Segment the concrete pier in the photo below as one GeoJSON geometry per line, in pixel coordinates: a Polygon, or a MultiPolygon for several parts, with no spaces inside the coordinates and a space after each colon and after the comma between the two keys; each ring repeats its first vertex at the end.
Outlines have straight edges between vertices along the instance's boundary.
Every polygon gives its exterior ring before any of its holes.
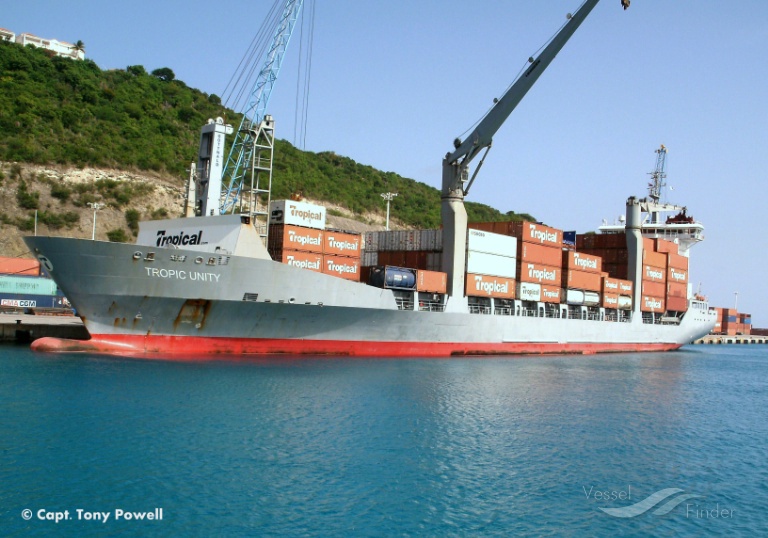
{"type": "Polygon", "coordinates": [[[708,335],[694,342],[694,344],[768,344],[768,336],[746,335],[708,335]]]}
{"type": "Polygon", "coordinates": [[[30,342],[38,338],[50,336],[52,337],[78,339],[88,339],[89,335],[80,318],[73,316],[53,316],[7,313],[0,313],[0,341],[7,342],[17,342],[21,343],[30,342]]]}

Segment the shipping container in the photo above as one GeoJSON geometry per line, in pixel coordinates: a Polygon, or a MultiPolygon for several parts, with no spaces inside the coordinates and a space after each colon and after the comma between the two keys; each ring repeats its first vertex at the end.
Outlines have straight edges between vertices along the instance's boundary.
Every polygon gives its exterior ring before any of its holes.
{"type": "Polygon", "coordinates": [[[679,297],[688,298],[688,288],[687,284],[683,283],[671,282],[667,282],[667,297],[679,297]]]}
{"type": "Polygon", "coordinates": [[[54,281],[48,278],[32,276],[6,275],[0,275],[0,292],[5,293],[15,293],[41,295],[53,295],[57,294],[58,288],[54,281]]]}
{"type": "Polygon", "coordinates": [[[603,271],[608,272],[611,277],[619,279],[628,279],[628,269],[627,264],[610,264],[603,262],[603,271]]]}
{"type": "Polygon", "coordinates": [[[664,297],[654,297],[642,295],[641,298],[641,312],[647,312],[662,313],[666,311],[665,305],[665,301],[664,297]]]}
{"type": "Polygon", "coordinates": [[[522,221],[524,222],[515,222],[511,223],[512,234],[522,242],[529,243],[534,243],[562,249],[563,243],[563,231],[537,223],[522,221]]]}
{"type": "Polygon", "coordinates": [[[689,258],[678,254],[669,253],[668,256],[667,266],[682,270],[687,272],[689,267],[689,258]]]}
{"type": "Polygon", "coordinates": [[[664,268],[666,271],[667,263],[667,254],[654,252],[648,250],[644,250],[643,253],[642,263],[645,265],[664,268]]]}
{"type": "Polygon", "coordinates": [[[602,275],[603,280],[603,284],[601,290],[603,294],[608,293],[619,294],[619,279],[614,278],[607,276],[607,273],[602,275]]]}
{"type": "Polygon", "coordinates": [[[40,274],[40,262],[34,259],[24,258],[0,257],[0,274],[16,275],[37,276],[40,274]]]}
{"type": "Polygon", "coordinates": [[[671,253],[677,255],[679,254],[679,249],[678,244],[673,241],[668,240],[659,238],[657,238],[653,240],[654,244],[653,250],[656,252],[665,253],[671,253]]]}
{"type": "Polygon", "coordinates": [[[570,305],[597,306],[600,304],[600,295],[593,291],[589,291],[570,289],[565,289],[564,292],[565,298],[565,302],[570,305]]]}
{"type": "Polygon", "coordinates": [[[620,295],[632,295],[633,289],[633,285],[632,281],[624,279],[618,279],[619,285],[619,291],[620,295]]]}
{"type": "Polygon", "coordinates": [[[445,294],[447,289],[447,274],[443,272],[423,270],[417,270],[417,276],[416,287],[417,291],[434,293],[445,294]]]}
{"type": "Polygon", "coordinates": [[[541,302],[550,303],[558,303],[562,302],[562,288],[558,286],[554,286],[546,284],[541,284],[541,302]]]}
{"type": "Polygon", "coordinates": [[[603,278],[600,273],[582,271],[578,270],[569,270],[563,272],[562,286],[566,288],[577,289],[599,292],[603,285],[603,278]]]}
{"type": "Polygon", "coordinates": [[[361,253],[361,238],[360,234],[354,234],[350,233],[326,230],[324,233],[323,248],[323,253],[327,255],[333,255],[351,257],[360,257],[361,253]]]}
{"type": "Polygon", "coordinates": [[[280,224],[273,224],[269,226],[269,232],[268,245],[270,253],[282,251],[302,251],[318,253],[322,253],[323,249],[323,231],[316,229],[292,225],[280,224]]]}
{"type": "Polygon", "coordinates": [[[631,296],[625,295],[619,295],[618,302],[619,305],[619,309],[626,310],[631,310],[632,308],[632,300],[631,296]]]}
{"type": "Polygon", "coordinates": [[[599,257],[602,264],[626,264],[628,261],[628,251],[624,249],[591,248],[578,249],[578,252],[589,255],[599,257]]]}
{"type": "Polygon", "coordinates": [[[541,285],[539,284],[524,282],[519,282],[517,285],[517,297],[521,300],[526,301],[541,302],[541,285]]]}
{"type": "Polygon", "coordinates": [[[467,256],[467,273],[490,275],[503,277],[512,279],[516,279],[517,264],[514,258],[479,252],[468,251],[467,256]]]}
{"type": "Polygon", "coordinates": [[[517,237],[509,236],[486,231],[472,229],[468,229],[467,250],[470,251],[492,254],[509,257],[516,257],[518,246],[517,237]]]}
{"type": "Polygon", "coordinates": [[[666,282],[666,268],[665,268],[643,264],[642,269],[642,279],[645,280],[655,282],[659,282],[663,283],[666,282]]]}
{"type": "Polygon", "coordinates": [[[564,270],[576,270],[597,273],[602,273],[602,258],[598,256],[578,251],[562,251],[562,265],[564,270]]]}
{"type": "Polygon", "coordinates": [[[688,274],[687,270],[669,267],[667,273],[667,282],[675,282],[685,284],[687,284],[688,280],[688,274]]]}
{"type": "Polygon", "coordinates": [[[540,264],[536,264],[528,262],[521,262],[518,274],[518,282],[528,282],[561,286],[562,274],[562,270],[558,267],[551,267],[540,264]]]}
{"type": "Polygon", "coordinates": [[[465,295],[471,297],[490,297],[508,299],[515,299],[516,284],[514,279],[485,275],[474,274],[468,273],[466,276],[465,295]]]}
{"type": "Polygon", "coordinates": [[[290,200],[277,200],[270,203],[270,224],[286,224],[306,227],[324,230],[326,222],[326,208],[312,204],[290,200]]]}
{"type": "Polygon", "coordinates": [[[408,268],[388,266],[379,266],[370,268],[370,274],[368,280],[369,284],[380,288],[414,290],[416,286],[416,276],[417,270],[408,268]]]}
{"type": "Polygon", "coordinates": [[[544,265],[552,267],[562,267],[563,261],[563,252],[562,248],[554,247],[544,244],[544,245],[520,241],[518,244],[517,257],[518,261],[523,262],[530,262],[544,265]]]}
{"type": "Polygon", "coordinates": [[[295,267],[312,270],[318,272],[323,272],[323,258],[322,254],[312,253],[300,251],[278,251],[272,254],[273,260],[295,267]]]}
{"type": "Polygon", "coordinates": [[[0,293],[0,306],[4,309],[41,308],[71,308],[67,300],[61,295],[13,294],[13,293],[0,293]]]}
{"type": "Polygon", "coordinates": [[[641,291],[644,296],[658,297],[662,297],[666,296],[667,288],[665,282],[658,282],[646,280],[642,281],[641,291]]]}
{"type": "Polygon", "coordinates": [[[619,296],[617,293],[609,292],[602,292],[602,301],[601,306],[604,308],[619,309],[619,296]]]}
{"type": "Polygon", "coordinates": [[[686,312],[688,308],[688,302],[687,298],[674,296],[675,297],[667,297],[666,305],[666,309],[670,311],[679,312],[686,312]]]}
{"type": "Polygon", "coordinates": [[[361,258],[361,265],[364,267],[368,267],[373,266],[380,265],[379,260],[379,253],[374,251],[370,251],[366,249],[367,250],[363,250],[361,258]]]}
{"type": "Polygon", "coordinates": [[[354,281],[360,281],[360,261],[359,257],[353,257],[330,255],[323,255],[323,273],[354,281]]]}

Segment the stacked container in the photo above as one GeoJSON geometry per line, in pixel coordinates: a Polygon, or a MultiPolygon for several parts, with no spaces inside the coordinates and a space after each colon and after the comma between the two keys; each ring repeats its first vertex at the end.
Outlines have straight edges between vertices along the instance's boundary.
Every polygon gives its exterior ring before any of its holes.
{"type": "MultiPolygon", "coordinates": [[[[562,283],[566,303],[573,305],[596,306],[600,305],[600,294],[603,286],[602,259],[598,256],[571,250],[563,250],[562,255],[563,274],[562,283]]],[[[615,305],[608,308],[618,308],[618,293],[614,298],[615,305]]]]}
{"type": "Polygon", "coordinates": [[[532,222],[512,222],[507,224],[512,233],[518,240],[518,295],[520,299],[539,302],[560,303],[562,294],[563,238],[563,231],[532,222]]]}
{"type": "Polygon", "coordinates": [[[689,280],[688,265],[689,259],[676,253],[676,247],[674,252],[668,252],[667,289],[667,309],[670,311],[685,312],[688,308],[688,288],[689,280]]]}
{"type": "Polygon", "coordinates": [[[361,249],[362,235],[332,230],[326,230],[324,235],[323,246],[323,273],[332,275],[350,280],[360,281],[361,249]]]}
{"type": "Polygon", "coordinates": [[[270,203],[270,220],[268,250],[274,260],[293,266],[356,281],[360,280],[361,235],[357,234],[325,229],[325,208],[311,204],[286,200],[280,200],[270,203]]]}
{"type": "Polygon", "coordinates": [[[362,266],[384,266],[388,265],[406,267],[411,267],[423,270],[439,271],[441,267],[442,237],[442,230],[436,229],[427,230],[394,231],[374,231],[364,233],[365,249],[362,255],[362,266]]]}
{"type": "Polygon", "coordinates": [[[471,297],[490,297],[504,299],[514,299],[516,290],[516,277],[517,267],[516,254],[518,250],[518,240],[514,237],[469,228],[467,239],[467,262],[465,288],[465,295],[471,297]]]}
{"type": "Polygon", "coordinates": [[[610,277],[606,272],[601,273],[602,281],[602,307],[607,308],[626,310],[631,310],[632,306],[632,281],[610,277]]]}
{"type": "Polygon", "coordinates": [[[666,311],[667,275],[667,254],[644,249],[642,258],[641,279],[641,311],[646,312],[662,313],[666,311]]]}
{"type": "Polygon", "coordinates": [[[37,260],[26,258],[22,258],[0,257],[0,274],[19,275],[36,276],[40,276],[40,264],[37,260]]]}

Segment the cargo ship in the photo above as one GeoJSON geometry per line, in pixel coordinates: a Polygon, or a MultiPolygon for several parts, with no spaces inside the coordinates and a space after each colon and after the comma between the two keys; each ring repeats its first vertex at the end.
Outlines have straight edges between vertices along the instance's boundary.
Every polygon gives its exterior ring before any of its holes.
{"type": "MultiPolygon", "coordinates": [[[[537,223],[468,223],[463,201],[478,172],[469,178],[469,162],[490,148],[493,135],[599,0],[587,0],[464,140],[457,139],[443,160],[442,229],[414,232],[403,257],[397,261],[387,245],[397,232],[368,237],[326,228],[324,208],[296,200],[268,201],[263,212],[250,202],[244,214],[222,214],[221,187],[224,138],[233,128],[213,119],[202,131],[192,206],[195,216],[142,223],[135,245],[56,237],[26,237],[26,244],[72,302],[92,338],[82,341],[45,338],[32,343],[38,351],[82,351],[154,358],[204,359],[249,354],[263,355],[383,357],[433,357],[653,351],[674,350],[710,332],[716,319],[705,300],[691,295],[687,283],[688,251],[681,253],[675,238],[644,230],[641,215],[649,200],[629,197],[622,230],[576,237],[583,249],[565,247],[562,231],[537,223]]],[[[267,154],[254,157],[253,170],[272,160],[268,143],[262,145],[267,154]]],[[[266,115],[257,128],[273,134],[273,119],[266,115]]]]}

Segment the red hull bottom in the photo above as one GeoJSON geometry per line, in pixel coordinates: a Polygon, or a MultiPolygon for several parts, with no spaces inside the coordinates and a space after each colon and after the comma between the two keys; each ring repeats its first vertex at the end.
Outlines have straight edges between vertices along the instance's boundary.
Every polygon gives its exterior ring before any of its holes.
{"type": "Polygon", "coordinates": [[[31,346],[34,351],[47,352],[80,352],[113,354],[141,358],[197,360],[231,359],[231,355],[274,355],[309,356],[325,355],[338,356],[402,358],[409,357],[442,358],[456,356],[520,355],[541,354],[589,354],[613,352],[634,352],[667,351],[678,349],[682,344],[668,343],[554,343],[536,342],[482,343],[379,342],[324,340],[219,338],[163,336],[115,335],[95,335],[91,340],[76,340],[47,337],[34,341],[31,346]]]}

